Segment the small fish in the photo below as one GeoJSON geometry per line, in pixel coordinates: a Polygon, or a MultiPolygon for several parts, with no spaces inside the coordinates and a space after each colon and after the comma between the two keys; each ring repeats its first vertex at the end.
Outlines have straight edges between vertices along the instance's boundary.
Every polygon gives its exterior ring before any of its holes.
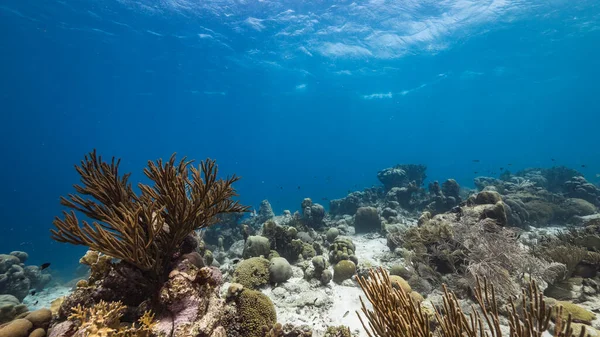
{"type": "Polygon", "coordinates": [[[328,200],[328,198],[324,197],[320,199],[324,201],[328,200]]]}
{"type": "Polygon", "coordinates": [[[502,171],[505,169],[502,167],[499,168],[501,172],[502,171]]]}
{"type": "Polygon", "coordinates": [[[347,315],[348,315],[350,311],[348,309],[348,312],[347,310],[343,316],[344,319],[347,315]]]}
{"type": "Polygon", "coordinates": [[[301,186],[298,186],[297,189],[300,190],[301,188],[301,186]]]}
{"type": "Polygon", "coordinates": [[[556,160],[554,158],[550,158],[552,159],[550,160],[554,162],[556,160]]]}
{"type": "Polygon", "coordinates": [[[510,163],[506,165],[511,166],[512,166],[512,163],[510,163]]]}
{"type": "Polygon", "coordinates": [[[478,171],[474,171],[474,174],[478,174],[478,171]]]}
{"type": "Polygon", "coordinates": [[[478,159],[473,159],[475,160],[471,160],[476,163],[480,162],[480,160],[478,159]]]}
{"type": "Polygon", "coordinates": [[[30,295],[33,296],[37,293],[36,292],[34,289],[33,291],[31,291],[30,295]]]}
{"type": "Polygon", "coordinates": [[[586,168],[586,165],[584,164],[581,165],[582,168],[586,168]]]}
{"type": "Polygon", "coordinates": [[[40,300],[36,300],[34,303],[34,305],[37,305],[39,301],[40,300]]]}
{"type": "Polygon", "coordinates": [[[43,270],[47,268],[52,264],[48,262],[45,263],[43,263],[40,267],[41,270],[43,270]]]}

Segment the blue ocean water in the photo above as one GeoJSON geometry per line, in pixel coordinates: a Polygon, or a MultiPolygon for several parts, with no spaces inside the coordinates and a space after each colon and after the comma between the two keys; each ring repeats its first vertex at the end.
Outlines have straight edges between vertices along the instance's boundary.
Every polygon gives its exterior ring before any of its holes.
{"type": "Polygon", "coordinates": [[[0,214],[0,252],[26,250],[34,263],[51,261],[55,270],[72,271],[84,249],[50,241],[49,234],[54,216],[60,215],[59,196],[68,194],[79,180],[73,166],[95,147],[103,157],[121,156],[123,172],[133,172],[132,182],[145,181],[142,170],[148,160],[169,157],[173,152],[199,160],[209,157],[216,159],[221,173],[243,176],[237,186],[242,202],[257,208],[261,200],[269,199],[276,212],[298,209],[304,196],[327,205],[323,199],[341,198],[352,191],[378,184],[376,172],[399,163],[426,164],[429,180],[456,179],[462,186],[472,186],[475,175],[498,176],[500,167],[512,169],[565,165],[580,170],[590,182],[600,182],[600,143],[597,136],[600,123],[600,4],[596,1],[449,0],[445,1],[294,1],[172,0],[166,1],[4,0],[0,1],[0,134],[2,146],[0,214]]]}

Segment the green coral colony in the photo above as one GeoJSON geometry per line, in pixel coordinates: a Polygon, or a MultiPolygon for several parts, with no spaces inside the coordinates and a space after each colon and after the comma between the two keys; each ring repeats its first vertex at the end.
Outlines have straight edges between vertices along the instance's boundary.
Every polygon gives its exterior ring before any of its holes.
{"type": "Polygon", "coordinates": [[[597,305],[600,301],[600,215],[600,189],[587,182],[578,172],[564,167],[525,170],[514,174],[505,171],[500,178],[476,177],[477,190],[462,189],[454,179],[424,187],[426,166],[420,165],[398,165],[377,173],[382,186],[349,193],[346,197],[330,201],[328,209],[308,198],[302,200],[300,212],[275,215],[266,199],[249,219],[243,215],[250,209],[235,202],[237,176],[219,180],[216,162],[207,159],[196,168],[190,160],[151,161],[143,172],[152,184],[138,184],[139,194],[134,191],[127,175],[119,173],[119,160],[105,161],[93,151],[76,168],[83,184],[74,186],[76,193],[60,200],[70,211],[55,219],[52,239],[90,248],[80,261],[90,272],[75,281],[73,290],[52,302],[51,308],[29,311],[22,302],[32,289],[43,289],[51,277],[37,266],[26,266],[27,254],[19,251],[0,257],[0,337],[85,336],[233,337],[290,336],[468,337],[483,336],[537,337],[547,334],[563,337],[598,335],[597,305]]]}

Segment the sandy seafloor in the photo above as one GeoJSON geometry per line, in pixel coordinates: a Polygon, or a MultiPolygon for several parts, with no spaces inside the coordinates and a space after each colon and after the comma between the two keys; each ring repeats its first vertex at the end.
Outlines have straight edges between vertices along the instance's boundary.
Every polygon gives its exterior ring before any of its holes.
{"type": "MultiPolygon", "coordinates": [[[[275,304],[279,322],[297,325],[307,324],[313,328],[313,336],[319,337],[323,335],[327,326],[333,326],[344,325],[349,327],[352,332],[358,332],[360,337],[367,336],[356,313],[361,310],[360,296],[364,297],[361,289],[354,280],[348,280],[339,285],[331,281],[326,287],[315,281],[304,281],[302,272],[299,267],[294,267],[294,276],[281,286],[264,288],[262,292],[269,296],[275,304]]],[[[359,258],[359,263],[369,263],[374,266],[380,265],[380,260],[383,255],[389,253],[385,238],[377,236],[374,239],[372,235],[353,235],[352,239],[356,249],[355,255],[359,258]]]]}

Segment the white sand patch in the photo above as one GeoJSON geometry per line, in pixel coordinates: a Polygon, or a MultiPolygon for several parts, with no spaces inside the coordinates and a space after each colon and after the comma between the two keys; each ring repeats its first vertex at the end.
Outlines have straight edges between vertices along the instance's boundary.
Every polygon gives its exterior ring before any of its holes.
{"type": "Polygon", "coordinates": [[[387,241],[385,237],[374,237],[373,239],[373,234],[359,234],[351,237],[356,249],[355,254],[358,258],[360,263],[368,262],[375,266],[379,266],[382,262],[382,258],[390,251],[387,245],[387,241]]]}
{"type": "Polygon", "coordinates": [[[356,311],[360,311],[361,307],[359,297],[364,295],[358,285],[350,286],[338,285],[332,282],[327,286],[322,286],[317,282],[310,282],[300,278],[294,278],[279,287],[263,289],[262,292],[271,298],[276,307],[278,323],[290,323],[296,326],[307,325],[313,329],[313,336],[318,337],[323,336],[328,326],[345,325],[360,336],[367,336],[357,316],[356,311]]]}
{"type": "Polygon", "coordinates": [[[30,294],[23,299],[23,304],[27,305],[28,309],[31,311],[43,308],[50,308],[51,302],[60,297],[68,295],[71,291],[71,287],[56,285],[43,290],[32,295],[30,294]]]}
{"type": "MultiPolygon", "coordinates": [[[[324,336],[327,326],[335,326],[344,325],[349,327],[351,331],[361,337],[367,336],[358,317],[356,312],[361,312],[360,296],[366,300],[361,289],[355,281],[348,279],[342,286],[331,282],[326,286],[322,286],[317,280],[306,281],[302,277],[302,272],[295,268],[294,277],[283,284],[276,287],[270,287],[261,291],[269,296],[275,305],[279,322],[283,324],[288,323],[296,325],[307,325],[313,328],[313,336],[318,337],[324,336]]],[[[350,236],[356,247],[356,255],[361,263],[368,263],[374,266],[382,265],[382,260],[389,252],[385,238],[371,234],[357,235],[350,236]]],[[[333,268],[329,268],[333,273],[333,268]]]]}
{"type": "MultiPolygon", "coordinates": [[[[349,327],[352,332],[357,331],[360,337],[367,336],[357,315],[358,311],[362,316],[360,297],[362,296],[364,301],[368,302],[359,286],[353,287],[342,286],[334,284],[334,290],[333,305],[327,314],[330,321],[330,325],[344,325],[349,327]]],[[[319,333],[317,336],[321,336],[319,333]]]]}

